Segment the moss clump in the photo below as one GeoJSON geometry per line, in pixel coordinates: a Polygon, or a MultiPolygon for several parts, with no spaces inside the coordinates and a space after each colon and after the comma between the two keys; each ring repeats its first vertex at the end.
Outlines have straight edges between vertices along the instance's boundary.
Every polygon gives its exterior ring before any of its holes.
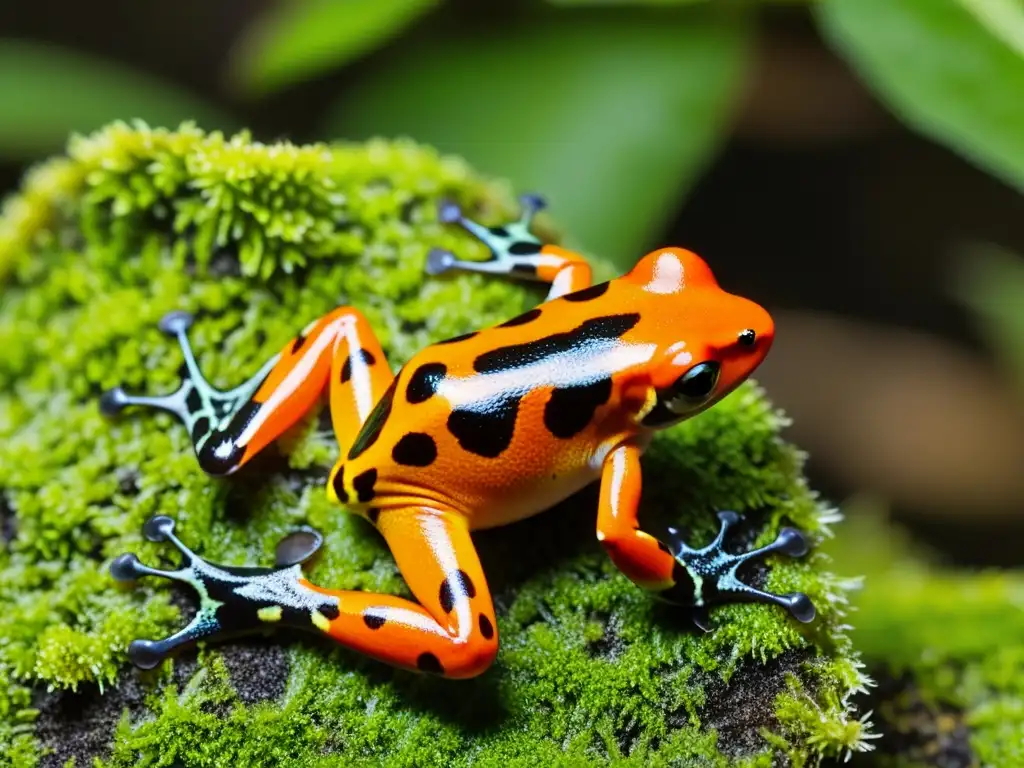
{"type": "Polygon", "coordinates": [[[904,533],[869,509],[852,514],[841,539],[830,546],[839,562],[856,563],[866,570],[865,588],[856,598],[857,624],[854,639],[880,682],[871,702],[882,721],[877,764],[887,766],[1024,766],[1024,582],[1024,573],[1017,571],[972,572],[940,566],[932,553],[910,546],[904,533]]]}
{"type": "MultiPolygon", "coordinates": [[[[219,387],[234,384],[310,321],[341,303],[354,303],[370,318],[395,368],[423,345],[516,315],[541,298],[534,288],[472,275],[426,280],[422,269],[429,246],[449,247],[466,259],[483,256],[480,244],[435,219],[438,200],[453,197],[483,220],[502,222],[517,213],[509,189],[477,178],[465,164],[406,141],[299,148],[207,134],[187,125],[174,132],[118,124],[70,143],[69,156],[35,169],[0,221],[0,274],[5,275],[0,316],[0,496],[8,533],[0,564],[0,676],[20,682],[0,704],[0,741],[6,757],[29,765],[33,700],[39,712],[34,736],[56,761],[92,762],[96,732],[103,732],[107,765],[386,764],[393,765],[769,764],[785,755],[797,766],[864,747],[867,730],[850,699],[867,684],[845,630],[845,583],[829,573],[825,554],[775,562],[749,578],[774,590],[805,590],[818,605],[819,619],[807,627],[768,605],[734,605],[713,611],[718,630],[702,636],[616,572],[593,538],[594,488],[537,518],[476,537],[497,605],[502,647],[496,666],[473,682],[451,682],[400,672],[311,638],[213,646],[146,675],[124,666],[129,639],[164,634],[180,625],[182,601],[164,583],[119,589],[105,571],[112,557],[129,550],[154,563],[167,552],[141,539],[140,525],[156,512],[174,516],[182,536],[211,559],[234,564],[264,562],[281,535],[306,522],[326,532],[325,552],[311,571],[312,579],[334,587],[408,593],[386,549],[368,524],[328,504],[322,484],[336,452],[330,431],[316,413],[294,429],[249,473],[224,481],[200,473],[183,429],[163,414],[138,415],[109,424],[98,414],[97,395],[112,384],[152,392],[174,388],[181,355],[155,325],[166,311],[183,308],[199,315],[191,336],[208,377],[219,387]],[[74,707],[95,716],[62,721],[74,707]]],[[[783,522],[800,526],[820,544],[835,519],[803,482],[801,453],[778,437],[785,421],[749,383],[719,406],[656,440],[647,458],[643,519],[651,531],[672,522],[699,540],[715,531],[715,508],[748,513],[736,547],[770,541],[783,522]]]]}

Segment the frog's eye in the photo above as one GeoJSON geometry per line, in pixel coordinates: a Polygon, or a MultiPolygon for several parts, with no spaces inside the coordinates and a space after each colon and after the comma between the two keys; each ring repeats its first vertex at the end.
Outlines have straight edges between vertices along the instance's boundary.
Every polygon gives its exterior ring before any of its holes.
{"type": "Polygon", "coordinates": [[[719,364],[712,362],[705,362],[697,365],[692,368],[677,381],[676,390],[684,397],[693,401],[701,401],[707,398],[713,391],[719,376],[719,364]]]}
{"type": "Polygon", "coordinates": [[[714,362],[703,362],[694,366],[677,380],[673,388],[675,396],[670,399],[667,404],[671,411],[678,413],[687,411],[707,400],[713,393],[718,381],[721,366],[714,362]]]}
{"type": "Polygon", "coordinates": [[[750,347],[754,345],[756,341],[756,334],[753,329],[747,328],[740,332],[737,339],[739,344],[746,347],[750,347]]]}

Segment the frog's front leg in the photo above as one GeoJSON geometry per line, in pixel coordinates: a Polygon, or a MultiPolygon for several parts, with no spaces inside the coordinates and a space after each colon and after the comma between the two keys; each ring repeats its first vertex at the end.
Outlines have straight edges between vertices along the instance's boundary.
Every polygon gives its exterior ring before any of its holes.
{"type": "Polygon", "coordinates": [[[210,475],[227,475],[234,472],[301,418],[321,396],[329,379],[337,384],[330,389],[332,419],[339,442],[344,448],[352,441],[377,400],[393,377],[380,345],[366,319],[352,307],[341,307],[310,324],[246,382],[228,391],[217,390],[203,377],[186,335],[193,318],[185,312],[171,312],[160,321],[161,330],[177,338],[185,358],[181,386],[172,394],[159,397],[131,395],[119,387],[106,391],[99,402],[103,413],[113,415],[132,405],[162,409],[176,415],[189,431],[201,468],[210,475]]]}
{"type": "Polygon", "coordinates": [[[439,274],[450,269],[514,276],[551,284],[547,300],[580,291],[591,285],[591,267],[582,256],[554,245],[541,243],[529,230],[535,215],[546,206],[543,199],[536,195],[525,195],[519,199],[524,213],[518,221],[496,227],[486,227],[464,216],[456,203],[446,203],[441,206],[440,219],[446,223],[458,223],[489,248],[492,259],[483,262],[460,260],[448,250],[434,249],[428,254],[427,270],[429,274],[439,274]]]}
{"type": "Polygon", "coordinates": [[[149,669],[175,651],[202,639],[211,639],[283,626],[321,633],[354,650],[393,665],[452,678],[470,678],[488,669],[498,650],[497,629],[490,592],[469,533],[468,520],[458,513],[413,506],[382,512],[377,523],[418,603],[390,595],[326,589],[309,583],[302,575],[301,566],[316,550],[321,540],[313,531],[302,531],[290,535],[278,546],[276,567],[234,567],[211,564],[187,548],[175,535],[173,522],[167,517],[152,518],[143,531],[151,541],[170,541],[185,557],[183,565],[172,572],[145,567],[133,553],[119,556],[111,566],[111,574],[121,582],[154,575],[191,584],[201,596],[200,609],[191,624],[162,641],[134,640],[129,648],[129,659],[138,666],[149,669]]]}
{"type": "Polygon", "coordinates": [[[815,615],[815,607],[804,593],[779,595],[759,590],[740,581],[736,571],[743,563],[775,552],[799,557],[807,552],[807,544],[802,534],[793,528],[784,528],[774,542],[762,548],[735,555],[725,552],[724,541],[727,530],[741,518],[734,512],[719,512],[721,527],[716,539],[704,548],[694,549],[683,543],[674,529],[669,529],[675,543],[671,548],[638,528],[637,514],[642,486],[639,448],[626,443],[612,451],[605,461],[602,474],[597,536],[616,566],[629,578],[641,587],[654,591],[665,601],[691,606],[695,623],[706,631],[709,627],[708,606],[723,602],[762,602],[782,606],[801,622],[811,622],[815,615]]]}

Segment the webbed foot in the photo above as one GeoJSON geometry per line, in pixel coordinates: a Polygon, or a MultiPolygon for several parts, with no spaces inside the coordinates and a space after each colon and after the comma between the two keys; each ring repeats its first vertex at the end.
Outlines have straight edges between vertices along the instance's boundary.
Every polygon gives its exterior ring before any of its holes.
{"type": "Polygon", "coordinates": [[[252,397],[278,360],[279,355],[272,358],[251,378],[239,386],[227,391],[217,389],[206,380],[199,367],[190,344],[187,333],[193,322],[193,317],[185,311],[172,311],[159,320],[159,330],[177,339],[184,357],[179,388],[170,394],[158,396],[131,395],[119,386],[103,392],[98,406],[104,415],[114,417],[130,406],[150,407],[172,413],[186,426],[203,469],[212,474],[228,474],[236,468],[237,450],[229,441],[216,445],[206,445],[212,436],[236,419],[242,422],[251,417],[255,407],[251,402],[252,397]]]}
{"type": "Polygon", "coordinates": [[[530,231],[533,220],[537,213],[546,207],[545,199],[535,194],[526,194],[519,197],[522,214],[518,220],[501,226],[487,227],[465,217],[457,203],[447,201],[442,203],[438,212],[439,220],[444,223],[456,223],[472,234],[491,251],[491,260],[481,262],[460,260],[449,251],[435,247],[428,254],[426,268],[427,274],[436,275],[452,269],[499,274],[519,272],[529,275],[536,273],[536,258],[544,245],[530,231]]]}
{"type": "Polygon", "coordinates": [[[156,576],[192,585],[200,597],[199,609],[189,624],[178,632],[161,640],[136,639],[129,645],[128,659],[139,668],[152,669],[176,650],[200,640],[255,631],[278,624],[307,628],[320,627],[339,614],[338,598],[312,590],[301,582],[301,565],[314,556],[322,544],[322,536],[313,529],[301,529],[285,537],[276,547],[275,567],[235,567],[210,563],[186,547],[174,533],[174,520],[165,516],[156,516],[149,519],[143,528],[143,535],[151,542],[170,542],[183,556],[183,564],[173,572],[144,565],[133,552],[120,555],[110,564],[110,573],[116,581],[134,581],[143,576],[156,576]]]}
{"type": "Polygon", "coordinates": [[[670,549],[678,564],[674,574],[676,585],[659,595],[663,600],[693,606],[693,621],[703,630],[710,631],[708,607],[714,603],[735,602],[760,602],[781,606],[802,623],[812,622],[817,610],[806,594],[798,592],[781,595],[763,591],[743,583],[737,576],[737,569],[745,563],[773,553],[780,553],[793,557],[802,557],[809,549],[805,536],[795,528],[787,527],[782,529],[775,541],[761,548],[734,555],[725,551],[724,542],[727,532],[742,519],[739,514],[729,511],[718,512],[721,527],[714,541],[702,549],[693,549],[684,542],[676,529],[669,528],[670,549]]]}

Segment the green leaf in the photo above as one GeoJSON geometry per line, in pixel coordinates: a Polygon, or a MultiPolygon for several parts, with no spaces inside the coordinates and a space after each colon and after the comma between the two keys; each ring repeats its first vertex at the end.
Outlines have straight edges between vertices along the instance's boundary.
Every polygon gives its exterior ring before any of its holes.
{"type": "Polygon", "coordinates": [[[950,147],[984,170],[1019,188],[1024,188],[1024,5],[1014,0],[825,0],[818,5],[818,17],[826,38],[858,70],[866,82],[897,116],[921,133],[950,147]]]}
{"type": "Polygon", "coordinates": [[[952,282],[954,293],[976,316],[980,329],[999,358],[1024,386],[1024,257],[991,245],[977,245],[964,252],[955,272],[952,282]]]}
{"type": "Polygon", "coordinates": [[[0,157],[19,161],[62,150],[72,132],[90,132],[111,121],[141,119],[151,125],[175,128],[184,120],[194,120],[207,129],[229,129],[235,126],[234,121],[209,104],[156,78],[82,54],[43,44],[0,38],[0,157]]]}
{"type": "Polygon", "coordinates": [[[549,199],[553,216],[580,239],[574,245],[614,260],[620,266],[631,265],[658,235],[722,139],[745,64],[748,38],[745,16],[725,16],[691,9],[653,12],[553,11],[501,28],[479,28],[418,40],[393,52],[338,102],[326,123],[330,135],[350,138],[404,134],[467,158],[480,172],[509,178],[518,189],[537,191],[549,199]]]}
{"type": "Polygon", "coordinates": [[[437,4],[437,0],[293,0],[281,4],[258,20],[243,36],[234,49],[229,67],[229,78],[233,86],[250,95],[262,95],[341,66],[384,43],[437,4]]]}

